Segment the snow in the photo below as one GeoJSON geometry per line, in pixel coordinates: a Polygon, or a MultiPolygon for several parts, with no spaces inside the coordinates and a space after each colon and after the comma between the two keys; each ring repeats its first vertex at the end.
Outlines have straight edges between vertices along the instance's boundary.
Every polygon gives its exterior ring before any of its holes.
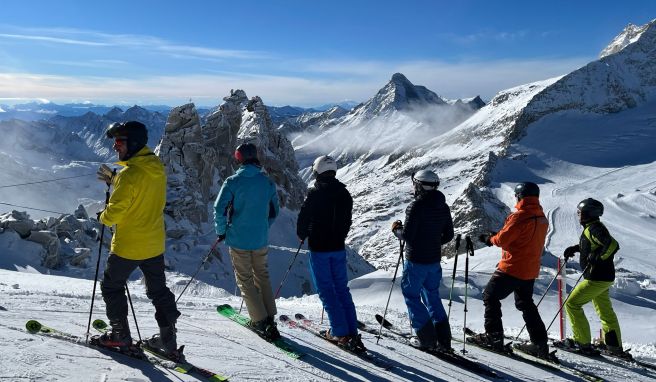
{"type": "MultiPolygon", "coordinates": [[[[227,303],[239,308],[240,299],[221,289],[206,285],[199,285],[180,299],[179,341],[186,345],[185,351],[189,360],[197,365],[229,376],[231,381],[260,380],[311,381],[435,381],[483,381],[488,380],[383,337],[377,345],[375,336],[365,333],[363,337],[367,347],[393,363],[394,367],[388,371],[377,368],[303,331],[281,326],[282,333],[307,355],[300,360],[293,360],[259,339],[250,332],[215,313],[215,305],[227,303]]],[[[27,319],[34,319],[60,330],[83,336],[87,323],[92,281],[65,277],[0,270],[0,305],[5,309],[0,309],[0,378],[8,380],[99,381],[193,381],[197,379],[112,353],[103,352],[67,342],[29,334],[23,329],[27,319]]],[[[391,272],[382,270],[355,280],[351,285],[360,319],[375,327],[373,313],[382,313],[390,284],[391,272]]],[[[508,381],[563,381],[572,378],[565,374],[556,374],[468,346],[467,356],[500,372],[508,381]]],[[[566,362],[583,365],[609,381],[639,380],[645,381],[656,376],[642,370],[623,368],[612,363],[596,362],[568,354],[560,354],[566,362]]],[[[145,295],[145,288],[140,281],[131,281],[129,285],[142,337],[157,331],[153,308],[145,295]]],[[[279,314],[292,314],[298,311],[319,322],[322,309],[316,296],[278,300],[279,314]]],[[[397,281],[387,317],[404,331],[408,330],[408,323],[397,281]]],[[[480,328],[483,309],[480,301],[470,293],[468,304],[468,326],[480,328]]],[[[462,301],[456,299],[451,312],[455,337],[461,336],[462,301]]],[[[654,343],[632,347],[634,353],[653,360],[656,356],[654,343]]],[[[472,269],[496,256],[491,253],[478,253],[472,259],[472,269]]],[[[104,318],[104,304],[98,294],[94,309],[94,318],[104,318]]],[[[169,273],[169,282],[174,293],[179,294],[185,285],[169,273]]],[[[516,325],[520,316],[506,307],[506,325],[516,325]]],[[[489,275],[473,271],[471,284],[478,285],[489,275]]],[[[639,339],[642,327],[638,326],[627,331],[630,338],[639,339]]],[[[650,309],[636,310],[636,318],[646,322],[650,309]]],[[[461,350],[462,344],[455,341],[454,347],[461,350]]],[[[133,336],[137,335],[133,325],[133,336]]]]}

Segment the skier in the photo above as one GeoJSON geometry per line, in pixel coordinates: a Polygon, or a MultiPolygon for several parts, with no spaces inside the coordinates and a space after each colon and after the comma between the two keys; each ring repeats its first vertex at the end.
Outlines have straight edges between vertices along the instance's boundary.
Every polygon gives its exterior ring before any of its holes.
{"type": "Polygon", "coordinates": [[[442,279],[441,256],[441,246],[452,240],[455,234],[450,210],[445,201],[445,196],[437,189],[440,183],[438,175],[429,170],[421,170],[411,176],[415,198],[406,209],[405,224],[400,221],[393,222],[392,231],[401,240],[405,240],[405,260],[401,283],[402,291],[408,310],[411,324],[417,335],[418,346],[423,349],[437,348],[446,351],[451,351],[451,331],[447,316],[439,295],[439,287],[442,279]]]}
{"type": "Polygon", "coordinates": [[[141,269],[146,285],[147,294],[155,307],[155,318],[159,327],[159,333],[148,340],[150,346],[162,350],[169,358],[182,359],[182,354],[177,348],[175,323],[180,314],[177,309],[174,296],[166,285],[164,256],[165,246],[165,232],[163,212],[166,200],[166,187],[167,181],[164,168],[158,157],[147,146],[147,130],[145,124],[135,121],[120,123],[112,123],[106,131],[107,138],[114,138],[113,148],[117,153],[120,165],[125,167],[115,175],[107,166],[102,165],[98,172],[99,179],[109,184],[114,183],[114,190],[104,211],[99,214],[99,221],[107,226],[115,226],[110,252],[101,283],[101,292],[106,305],[106,313],[112,328],[110,332],[103,334],[99,339],[100,344],[111,347],[128,348],[132,343],[128,320],[128,306],[126,296],[126,282],[133,271],[137,268],[141,269]]]}
{"type": "Polygon", "coordinates": [[[515,207],[518,210],[507,217],[500,232],[479,235],[479,240],[489,246],[495,245],[502,248],[502,258],[484,290],[483,296],[485,308],[484,317],[485,332],[469,338],[470,341],[490,347],[498,351],[504,351],[502,316],[500,301],[514,292],[516,308],[521,311],[530,337],[531,342],[515,345],[521,350],[545,359],[549,357],[548,338],[545,326],[533,301],[534,282],[539,273],[541,258],[549,223],[539,202],[539,187],[533,182],[518,183],[514,190],[517,203],[515,207]]]}
{"type": "Polygon", "coordinates": [[[588,198],[578,203],[577,212],[580,223],[584,228],[579,240],[579,244],[567,248],[564,252],[565,259],[573,257],[576,252],[580,252],[580,265],[585,271],[583,276],[584,280],[575,287],[566,303],[566,311],[572,324],[574,339],[566,339],[562,345],[575,348],[585,354],[596,354],[591,345],[591,337],[589,324],[581,307],[591,301],[601,321],[603,334],[603,340],[609,353],[623,355],[620,327],[609,296],[609,289],[615,278],[615,270],[613,261],[614,255],[619,249],[618,243],[610,234],[605,226],[600,220],[604,210],[603,204],[595,199],[588,198]]]}
{"type": "Polygon", "coordinates": [[[363,353],[366,349],[358,333],[356,311],[348,286],[346,262],[345,240],[352,224],[352,197],[344,185],[336,179],[337,164],[331,156],[320,156],[314,162],[312,168],[316,179],[314,185],[309,190],[299,213],[297,223],[297,235],[302,242],[309,237],[308,243],[310,250],[310,269],[314,283],[330,321],[330,330],[326,331],[326,338],[350,350],[363,353]]]}
{"type": "Polygon", "coordinates": [[[276,186],[265,174],[258,159],[256,146],[251,143],[243,143],[236,148],[234,157],[240,166],[236,173],[225,180],[214,204],[215,230],[220,240],[224,239],[228,246],[237,282],[246,304],[251,321],[250,325],[268,340],[272,341],[281,338],[274,319],[277,311],[269,277],[268,264],[268,231],[280,211],[276,186]]]}

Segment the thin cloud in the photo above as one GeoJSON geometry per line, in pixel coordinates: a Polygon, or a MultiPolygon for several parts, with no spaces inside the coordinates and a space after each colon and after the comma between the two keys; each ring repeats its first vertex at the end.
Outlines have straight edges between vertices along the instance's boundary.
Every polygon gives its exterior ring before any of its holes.
{"type": "Polygon", "coordinates": [[[0,33],[0,39],[15,39],[60,44],[102,47],[113,46],[111,47],[157,52],[173,57],[198,58],[267,59],[273,58],[272,54],[257,51],[222,49],[201,46],[187,45],[153,36],[125,34],[112,34],[90,30],[63,28],[14,28],[21,33],[0,33]]]}
{"type": "Polygon", "coordinates": [[[10,34],[0,33],[0,38],[15,39],[36,41],[43,42],[62,44],[72,45],[93,46],[107,46],[112,44],[100,42],[81,40],[66,38],[52,37],[48,36],[30,35],[10,34]]]}
{"type": "Polygon", "coordinates": [[[50,64],[57,65],[76,67],[101,68],[106,68],[115,66],[120,65],[125,65],[130,64],[126,61],[118,60],[113,60],[110,59],[106,60],[100,60],[78,61],[50,60],[43,61],[50,64]]]}
{"type": "MultiPolygon", "coordinates": [[[[517,41],[523,40],[534,34],[530,31],[526,30],[521,30],[517,31],[484,31],[475,33],[465,34],[444,33],[438,35],[439,38],[454,43],[464,45],[490,41],[502,42],[517,41]]],[[[545,37],[542,33],[537,35],[541,37],[545,37]]]]}

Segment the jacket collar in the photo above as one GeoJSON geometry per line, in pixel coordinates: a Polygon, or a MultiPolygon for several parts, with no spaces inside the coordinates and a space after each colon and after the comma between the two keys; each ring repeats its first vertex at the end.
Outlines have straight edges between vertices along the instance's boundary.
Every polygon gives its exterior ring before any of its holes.
{"type": "Polygon", "coordinates": [[[540,206],[539,199],[538,197],[532,196],[526,196],[516,203],[515,208],[518,210],[529,208],[533,206],[540,206]]]}
{"type": "Polygon", "coordinates": [[[143,157],[151,155],[155,155],[154,154],[148,146],[145,146],[140,150],[133,156],[126,161],[120,161],[114,162],[117,164],[121,166],[128,166],[133,163],[141,161],[143,157]]]}

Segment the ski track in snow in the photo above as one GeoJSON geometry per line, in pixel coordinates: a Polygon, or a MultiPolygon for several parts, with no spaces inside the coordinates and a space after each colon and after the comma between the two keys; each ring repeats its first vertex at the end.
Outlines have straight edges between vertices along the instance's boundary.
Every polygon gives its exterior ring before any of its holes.
{"type": "MultiPolygon", "coordinates": [[[[280,324],[281,333],[307,355],[302,360],[293,360],[257,337],[251,332],[218,315],[214,307],[224,302],[238,307],[241,301],[238,297],[213,297],[227,294],[215,291],[204,296],[197,294],[184,296],[179,307],[183,314],[178,323],[180,345],[184,343],[188,360],[200,366],[229,376],[231,381],[487,381],[491,379],[473,374],[402,344],[383,337],[377,346],[374,335],[363,333],[363,340],[370,350],[391,361],[394,367],[385,371],[339,349],[307,332],[280,324]]],[[[181,374],[120,355],[101,351],[59,340],[27,333],[23,326],[28,319],[37,319],[44,324],[82,337],[86,328],[92,282],[87,280],[0,270],[2,305],[8,310],[0,312],[0,380],[32,381],[197,381],[196,377],[181,374]]],[[[575,381],[580,379],[561,373],[553,373],[468,346],[468,357],[492,368],[509,381],[575,381]]],[[[610,362],[597,362],[558,352],[563,360],[585,367],[610,381],[649,380],[656,375],[619,366],[610,362]]],[[[373,315],[383,310],[388,290],[373,282],[353,289],[360,319],[373,327],[377,327],[373,315]]],[[[144,288],[138,281],[130,284],[142,338],[157,332],[153,308],[146,297],[144,288]]],[[[279,314],[302,313],[319,322],[322,310],[315,296],[278,300],[279,314]]],[[[409,326],[399,290],[395,288],[387,318],[407,332],[409,326]]],[[[462,331],[457,318],[462,312],[462,304],[456,300],[452,309],[454,336],[461,339],[462,331]]],[[[481,314],[478,301],[471,299],[469,305],[471,322],[475,328],[481,314]]],[[[94,309],[94,318],[104,318],[104,304],[98,294],[94,309]]],[[[462,343],[454,342],[455,350],[461,350],[462,343]]],[[[134,338],[138,337],[131,317],[134,338]]]]}

